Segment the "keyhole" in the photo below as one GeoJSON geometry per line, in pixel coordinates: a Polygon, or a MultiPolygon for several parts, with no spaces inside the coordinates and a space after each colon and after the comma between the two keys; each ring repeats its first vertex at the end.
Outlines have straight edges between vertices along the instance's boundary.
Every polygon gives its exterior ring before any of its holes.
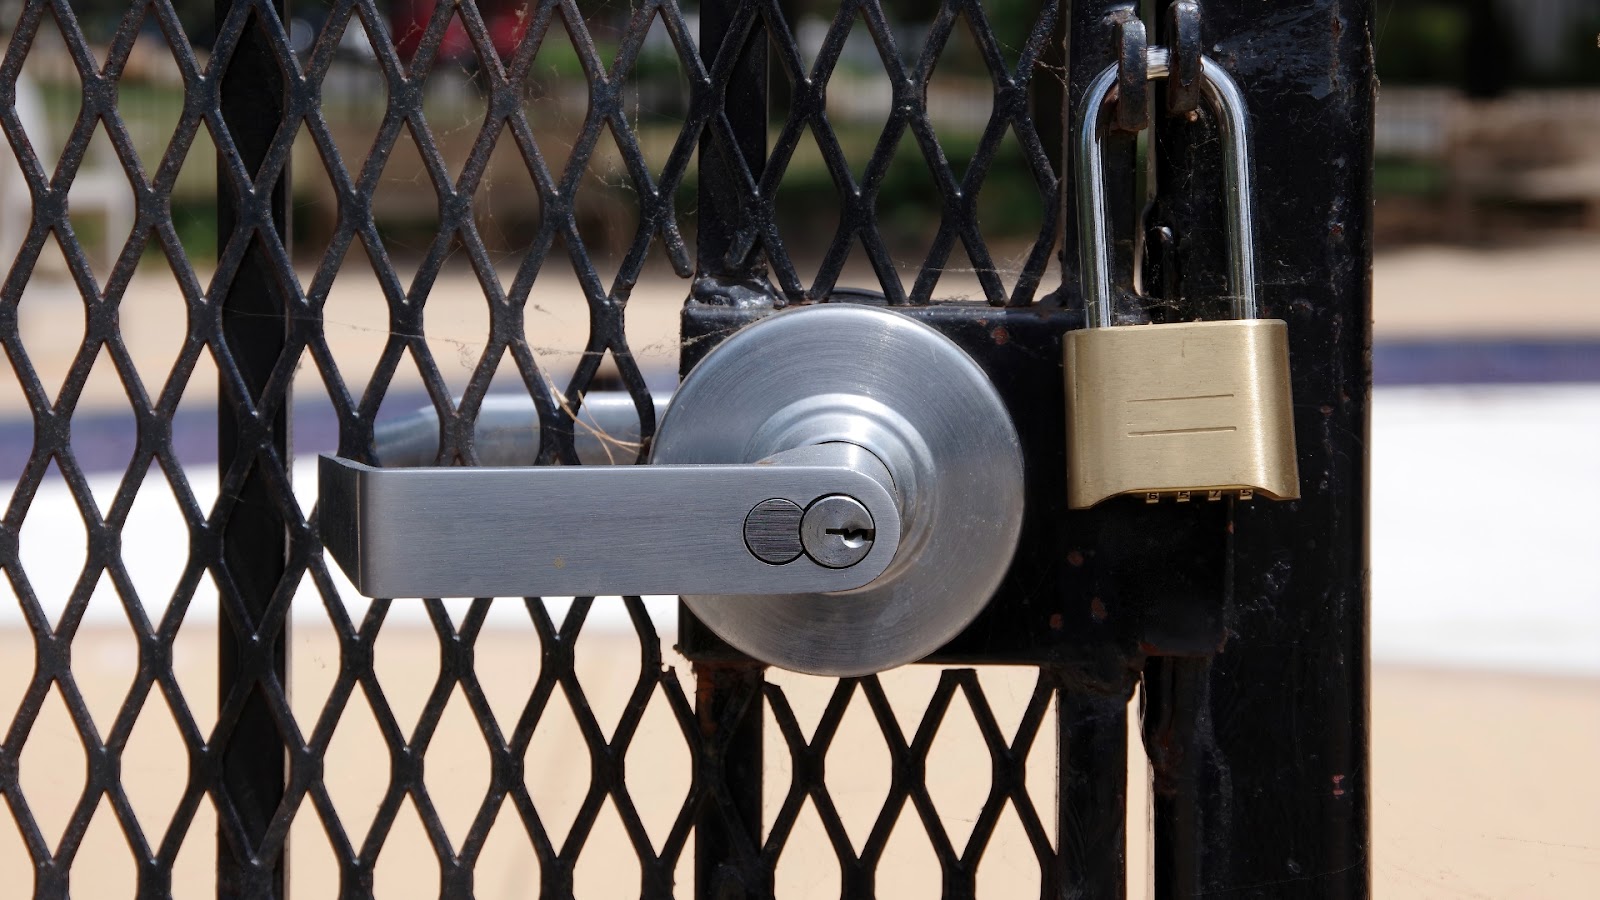
{"type": "Polygon", "coordinates": [[[810,558],[819,564],[829,568],[845,568],[856,564],[870,554],[875,534],[875,526],[869,511],[858,501],[846,495],[829,495],[813,502],[807,509],[801,521],[801,533],[802,545],[810,558]]]}
{"type": "Polygon", "coordinates": [[[857,527],[826,528],[824,534],[831,535],[837,535],[846,546],[853,548],[859,547],[874,538],[874,530],[857,527]]]}

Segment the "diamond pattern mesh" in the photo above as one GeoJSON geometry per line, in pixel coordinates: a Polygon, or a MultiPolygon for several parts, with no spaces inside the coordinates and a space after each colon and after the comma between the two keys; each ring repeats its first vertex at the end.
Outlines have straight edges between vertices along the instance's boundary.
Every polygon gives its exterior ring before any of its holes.
{"type": "Polygon", "coordinates": [[[626,450],[641,459],[655,424],[651,393],[623,325],[629,299],[648,263],[662,258],[687,289],[697,267],[680,200],[699,160],[702,196],[716,196],[732,238],[710,268],[765,266],[783,301],[828,299],[858,248],[890,304],[929,303],[960,245],[989,304],[1026,305],[1035,300],[1056,240],[1057,181],[1030,111],[1029,88],[1057,24],[1057,4],[1041,4],[1018,45],[1002,44],[978,0],[932,4],[919,50],[878,0],[845,0],[820,36],[800,41],[778,0],[732,4],[719,54],[702,59],[692,11],[662,0],[637,3],[604,48],[575,0],[535,0],[506,25],[471,2],[435,4],[398,36],[375,0],[335,0],[308,42],[268,2],[235,2],[217,22],[209,51],[195,51],[173,0],[133,3],[93,47],[67,0],[25,0],[0,68],[0,117],[32,217],[10,202],[3,214],[24,225],[0,295],[0,333],[32,431],[6,461],[17,484],[0,526],[0,559],[25,628],[32,661],[0,671],[17,689],[0,694],[0,782],[20,850],[4,857],[9,825],[0,820],[0,858],[31,861],[34,896],[56,897],[109,871],[124,871],[143,897],[182,893],[194,877],[229,896],[279,893],[288,847],[336,867],[340,897],[370,894],[405,846],[430,848],[441,893],[460,897],[486,885],[485,855],[526,860],[515,877],[553,897],[583,890],[595,867],[620,868],[643,896],[685,894],[696,830],[713,824],[739,883],[753,895],[775,890],[804,822],[819,824],[846,895],[868,894],[885,853],[924,832],[934,890],[972,895],[996,829],[1021,836],[1004,866],[1036,870],[1045,894],[1062,876],[1054,822],[1057,731],[1050,711],[1065,689],[1048,669],[1023,675],[1018,714],[1002,724],[974,670],[943,670],[909,713],[878,679],[749,683],[710,702],[662,637],[643,598],[576,599],[564,615],[538,599],[423,604],[428,647],[385,626],[397,604],[354,601],[321,555],[315,505],[291,484],[293,444],[284,427],[295,382],[326,393],[343,455],[376,462],[375,423],[399,373],[414,369],[440,424],[439,463],[475,464],[474,421],[490,387],[515,383],[538,407],[542,463],[577,464],[573,425],[580,401],[608,364],[635,402],[646,442],[626,450]],[[803,282],[774,205],[801,142],[815,141],[840,207],[814,279],[803,282]],[[853,29],[871,37],[893,102],[865,157],[851,159],[830,120],[828,86],[853,29]],[[992,83],[992,102],[975,144],[947,157],[926,90],[953,35],[972,47],[992,83]],[[997,265],[976,212],[985,180],[1009,145],[1031,180],[1042,220],[1014,272],[997,265]],[[160,29],[183,93],[167,139],[131,131],[118,88],[149,30],[160,29]],[[896,159],[911,151],[925,171],[938,224],[920,260],[897,258],[880,222],[880,189],[896,159]],[[747,165],[732,90],[741,45],[764,41],[787,106],[761,165],[747,165]],[[428,327],[428,299],[447,263],[466,260],[486,312],[459,385],[428,327]],[[586,303],[588,335],[571,373],[557,382],[529,305],[536,282],[568,264],[586,303]],[[336,278],[368,263],[385,304],[374,361],[336,355],[328,337],[336,278]],[[30,120],[24,66],[59,47],[80,85],[81,109],[59,149],[45,147],[30,120]],[[297,274],[280,216],[291,157],[298,181],[326,179],[332,199],[326,246],[307,275],[297,274]],[[484,225],[491,169],[530,180],[537,207],[534,235],[511,276],[484,225]],[[372,210],[392,157],[414,150],[425,176],[406,189],[432,223],[404,246],[420,259],[412,276],[372,210]],[[631,231],[612,273],[589,251],[591,171],[599,154],[619,160],[631,231]],[[636,72],[649,34],[664,30],[677,62],[683,113],[670,140],[639,128],[638,91],[668,75],[636,72]],[[25,340],[19,320],[34,272],[60,256],[83,333],[25,340]],[[758,708],[768,720],[770,805],[761,823],[745,821],[734,779],[738,724],[758,708]],[[264,52],[284,83],[282,126],[243,132],[223,107],[250,53],[258,76],[264,52]],[[130,232],[85,223],[73,185],[105,173],[86,162],[98,140],[132,192],[130,232]],[[958,814],[948,812],[932,760],[953,707],[977,734],[960,763],[990,777],[958,814]],[[173,199],[213,151],[226,221],[210,264],[173,199]],[[103,608],[129,654],[109,696],[93,698],[78,634],[91,608],[103,608]],[[465,60],[482,103],[482,120],[443,136],[430,108],[430,75],[465,60]],[[316,688],[291,699],[284,645],[292,613],[315,619],[333,644],[316,688]],[[323,106],[325,82],[359,29],[383,88],[343,113],[323,106]],[[248,285],[277,294],[290,311],[265,360],[223,308],[248,285]],[[833,793],[857,753],[839,737],[848,712],[887,756],[888,775],[868,800],[833,793]],[[553,139],[528,96],[580,71],[588,99],[581,122],[553,139]],[[215,474],[181,457],[186,435],[220,426],[184,402],[217,382],[225,462],[215,474]],[[75,511],[60,552],[86,547],[82,561],[30,567],[21,549],[51,506],[75,511]],[[583,640],[593,607],[621,602],[636,641],[616,642],[583,640]],[[222,660],[180,658],[180,633],[207,636],[203,606],[219,605],[222,660]],[[287,529],[281,560],[251,563],[246,525],[267,518],[287,529]],[[132,413],[104,436],[76,411],[85,394],[106,393],[132,413]],[[621,701],[602,701],[584,672],[587,652],[629,672],[621,701]],[[129,307],[155,256],[172,277],[167,308],[129,307]],[[479,650],[511,636],[526,650],[524,670],[483,672],[479,650]],[[400,699],[385,672],[432,667],[438,666],[422,699],[400,699]],[[152,363],[132,334],[154,322],[172,333],[171,354],[152,363]],[[132,572],[136,554],[181,557],[155,589],[132,572]],[[569,772],[566,799],[536,796],[533,770],[569,772]],[[113,480],[91,478],[82,459],[118,441],[113,480]],[[803,725],[791,701],[797,691],[830,696],[813,726],[803,725]],[[250,794],[231,775],[254,764],[282,795],[250,794]],[[151,535],[140,510],[158,504],[186,533],[151,535]],[[370,144],[346,139],[336,115],[373,118],[370,144]],[[181,772],[166,788],[143,776],[161,758],[181,772]],[[667,795],[641,788],[640,772],[678,783],[667,795]],[[50,729],[73,735],[55,751],[39,749],[50,729]],[[264,570],[273,573],[268,597],[249,599],[264,570]],[[62,583],[59,605],[36,587],[62,583]]]}

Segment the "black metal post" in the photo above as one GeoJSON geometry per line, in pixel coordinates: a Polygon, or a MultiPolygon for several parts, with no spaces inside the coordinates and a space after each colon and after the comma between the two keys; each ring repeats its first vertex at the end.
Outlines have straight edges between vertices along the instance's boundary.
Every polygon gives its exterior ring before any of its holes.
{"type": "Polygon", "coordinates": [[[758,664],[698,662],[694,666],[697,687],[696,713],[708,793],[697,810],[695,828],[695,873],[694,896],[699,900],[745,900],[771,894],[770,867],[763,867],[760,855],[762,816],[764,667],[758,664]]]}
{"type": "MultiPolygon", "coordinates": [[[[740,900],[770,892],[754,852],[761,847],[763,756],[763,666],[746,658],[723,662],[696,661],[696,711],[703,750],[716,750],[705,770],[728,794],[702,802],[695,817],[695,897],[699,900],[740,900]]],[[[736,146],[731,147],[716,134],[716,122],[708,126],[699,143],[697,250],[694,298],[713,302],[733,291],[765,293],[765,264],[757,264],[750,253],[734,259],[742,219],[740,157],[754,178],[761,174],[767,155],[767,34],[762,27],[739,29],[741,0],[709,0],[701,6],[700,51],[707,70],[715,72],[719,54],[738,52],[722,103],[736,146]]],[[[680,621],[687,636],[705,630],[680,606],[680,621]]],[[[687,354],[681,365],[685,373],[694,362],[687,354]]]]}
{"type": "MultiPolygon", "coordinates": [[[[1367,452],[1370,369],[1371,182],[1374,90],[1371,0],[1313,0],[1270,12],[1238,0],[1206,0],[1201,46],[1234,76],[1246,95],[1252,128],[1257,258],[1262,315],[1289,321],[1302,499],[1296,502],[1239,504],[1231,514],[1231,586],[1225,643],[1211,660],[1158,660],[1148,668],[1145,736],[1157,766],[1155,880],[1160,897],[1364,897],[1370,893],[1367,679],[1367,452]]],[[[1176,236],[1175,282],[1190,314],[1216,316],[1224,304],[1226,263],[1217,144],[1207,115],[1195,123],[1159,115],[1156,124],[1157,177],[1163,186],[1155,220],[1176,236]]]]}
{"type": "MultiPolygon", "coordinates": [[[[257,243],[252,243],[230,285],[215,287],[213,301],[220,306],[223,338],[253,399],[258,401],[287,343],[289,305],[281,290],[281,274],[257,243]]],[[[221,789],[235,809],[251,848],[260,845],[284,795],[287,753],[269,705],[258,688],[251,692],[221,753],[221,789]]],[[[288,531],[257,463],[244,481],[222,536],[222,555],[242,607],[258,628],[287,569],[288,531]]],[[[247,171],[253,175],[264,160],[287,107],[286,79],[265,36],[253,21],[245,27],[219,88],[221,114],[247,171]]],[[[270,863],[240,852],[225,836],[219,835],[217,868],[219,897],[285,897],[286,852],[270,863]]],[[[224,704],[236,684],[254,682],[262,655],[246,647],[253,638],[251,623],[236,622],[224,602],[218,639],[219,701],[224,704]]],[[[219,394],[219,470],[225,474],[240,457],[253,457],[263,448],[247,436],[253,430],[241,414],[240,398],[232,397],[225,378],[219,394]]],[[[218,248],[225,247],[236,230],[236,192],[226,172],[218,172],[218,248]]],[[[270,425],[270,443],[287,469],[290,464],[289,397],[283,398],[270,425]]],[[[271,204],[274,227],[287,246],[289,239],[288,166],[272,187],[271,204]]],[[[270,651],[271,665],[287,688],[288,622],[284,623],[270,651]]],[[[215,0],[214,13],[219,30],[239,0],[215,0]]],[[[272,0],[280,17],[287,21],[287,0],[272,0]]]]}
{"type": "Polygon", "coordinates": [[[1045,888],[1048,897],[1118,900],[1126,896],[1127,697],[1094,693],[1069,684],[1058,693],[1057,721],[1058,773],[1057,832],[1059,871],[1056,886],[1045,888]]]}
{"type": "Polygon", "coordinates": [[[712,302],[742,288],[766,293],[766,267],[754,253],[735,253],[736,246],[749,246],[740,235],[751,228],[742,198],[743,178],[731,153],[738,153],[753,178],[760,178],[767,156],[768,67],[767,34],[756,16],[757,27],[739,29],[741,5],[750,16],[756,4],[744,4],[737,0],[707,0],[700,9],[700,51],[706,70],[714,72],[719,57],[731,40],[740,44],[721,102],[736,146],[729,148],[719,136],[715,119],[706,127],[699,144],[697,251],[694,297],[712,302]]]}
{"type": "Polygon", "coordinates": [[[1214,743],[1213,723],[1206,705],[1211,658],[1156,657],[1147,662],[1143,680],[1142,737],[1150,763],[1152,798],[1153,842],[1159,856],[1155,874],[1158,896],[1187,896],[1194,893],[1198,884],[1204,824],[1198,801],[1205,770],[1219,762],[1209,753],[1214,743]]]}

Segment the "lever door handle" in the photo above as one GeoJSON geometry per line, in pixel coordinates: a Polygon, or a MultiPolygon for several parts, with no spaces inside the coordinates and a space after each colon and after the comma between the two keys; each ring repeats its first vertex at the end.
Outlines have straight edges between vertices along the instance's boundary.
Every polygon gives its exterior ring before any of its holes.
{"type": "MultiPolygon", "coordinates": [[[[586,465],[633,464],[642,435],[634,399],[624,391],[595,391],[584,395],[572,433],[577,458],[586,465]]],[[[540,448],[541,428],[540,415],[531,397],[525,394],[490,395],[482,399],[474,427],[474,443],[480,466],[531,466],[536,462],[540,448]]],[[[406,416],[376,425],[374,439],[377,460],[384,467],[433,466],[440,443],[439,417],[431,404],[406,416]]],[[[653,398],[657,422],[664,416],[671,394],[659,393],[653,398]]]]}
{"type": "MultiPolygon", "coordinates": [[[[984,608],[1009,568],[1022,521],[1023,473],[1020,445],[1008,411],[983,369],[953,341],[903,312],[835,302],[786,310],[740,329],[707,354],[674,392],[643,466],[404,467],[377,468],[330,456],[320,462],[322,540],[362,594],[380,597],[677,594],[699,620],[731,645],[766,663],[817,674],[860,675],[919,659],[948,642],[984,608]]],[[[425,459],[438,434],[419,426],[391,451],[380,447],[380,461],[425,459]]],[[[507,459],[532,458],[513,424],[506,432],[507,459]]]]}
{"type": "Polygon", "coordinates": [[[873,454],[851,443],[831,442],[784,451],[752,464],[479,468],[376,468],[329,455],[320,458],[321,530],[327,547],[362,595],[389,597],[467,597],[623,594],[777,594],[844,591],[864,586],[883,573],[899,546],[900,516],[889,471],[873,454]],[[815,521],[840,503],[823,498],[846,498],[866,514],[865,524],[841,519],[833,536],[815,521]],[[835,566],[828,543],[859,542],[865,551],[853,565],[835,566]],[[809,551],[801,527],[809,516],[814,534],[809,551]]]}

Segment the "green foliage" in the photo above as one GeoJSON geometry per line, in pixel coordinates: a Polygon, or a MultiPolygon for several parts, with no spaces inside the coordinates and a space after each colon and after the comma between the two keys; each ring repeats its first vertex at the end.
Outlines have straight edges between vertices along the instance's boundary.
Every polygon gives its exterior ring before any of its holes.
{"type": "Polygon", "coordinates": [[[1374,164],[1373,181],[1374,193],[1378,196],[1408,196],[1427,197],[1439,195],[1445,189],[1448,171],[1443,163],[1431,160],[1379,157],[1374,164]]]}
{"type": "Polygon", "coordinates": [[[681,83],[685,83],[685,78],[678,58],[672,50],[647,48],[643,50],[637,58],[633,69],[632,78],[636,83],[647,83],[657,79],[681,83]]]}
{"type": "Polygon", "coordinates": [[[1469,27],[1468,14],[1457,5],[1443,3],[1394,5],[1381,16],[1376,53],[1376,66],[1379,77],[1387,84],[1458,84],[1464,73],[1465,46],[1469,27]]]}
{"type": "MultiPolygon", "coordinates": [[[[546,81],[566,78],[584,80],[587,75],[577,50],[559,29],[553,26],[542,41],[532,63],[533,78],[546,81]]],[[[597,50],[602,60],[608,62],[615,57],[616,45],[596,41],[597,50]]]]}
{"type": "MultiPolygon", "coordinates": [[[[187,201],[175,199],[172,206],[172,218],[174,229],[192,265],[203,270],[215,264],[218,252],[217,239],[217,208],[211,201],[187,201]]],[[[159,241],[152,237],[147,243],[140,261],[140,266],[154,266],[164,269],[169,266],[166,254],[159,241]]],[[[84,240],[84,234],[79,234],[80,240],[84,240]]]]}

